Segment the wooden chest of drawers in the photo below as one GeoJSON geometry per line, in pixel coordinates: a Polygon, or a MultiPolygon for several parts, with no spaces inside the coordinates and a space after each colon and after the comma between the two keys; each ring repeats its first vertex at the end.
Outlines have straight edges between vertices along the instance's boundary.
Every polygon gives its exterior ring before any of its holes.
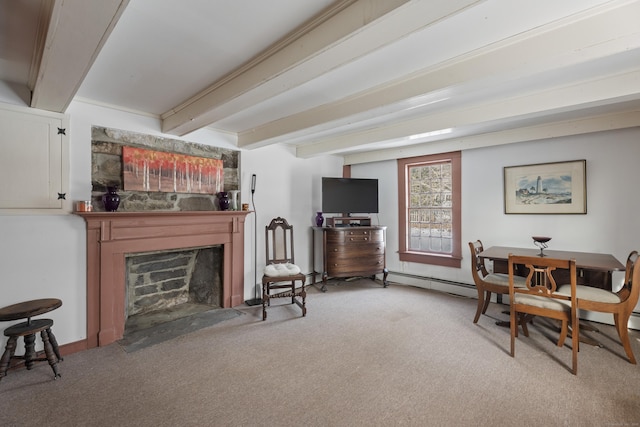
{"type": "Polygon", "coordinates": [[[367,227],[361,226],[357,227],[328,227],[315,229],[314,233],[322,232],[322,269],[323,291],[328,277],[343,277],[370,276],[374,279],[376,274],[383,274],[383,283],[386,288],[388,283],[386,279],[388,272],[386,268],[385,253],[386,246],[385,241],[385,235],[386,227],[367,226],[367,227]]]}

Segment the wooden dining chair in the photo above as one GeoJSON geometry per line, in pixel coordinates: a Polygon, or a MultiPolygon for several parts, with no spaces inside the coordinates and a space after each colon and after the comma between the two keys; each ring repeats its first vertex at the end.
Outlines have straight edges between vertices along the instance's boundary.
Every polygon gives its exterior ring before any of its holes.
{"type": "MultiPolygon", "coordinates": [[[[576,294],[578,298],[578,309],[613,314],[615,327],[630,363],[637,364],[631,346],[628,331],[628,322],[633,310],[638,302],[640,293],[640,268],[635,268],[639,256],[637,251],[633,250],[629,255],[626,262],[625,277],[622,287],[616,292],[611,291],[586,285],[578,285],[576,289],[576,294]]],[[[568,285],[559,287],[559,291],[565,293],[569,291],[568,285]]]]}
{"type": "Polygon", "coordinates": [[[518,323],[515,321],[523,315],[543,316],[561,321],[561,327],[560,338],[557,345],[563,347],[569,328],[571,328],[572,346],[572,373],[577,376],[577,358],[579,347],[579,338],[578,305],[576,298],[576,264],[574,259],[569,260],[536,256],[521,256],[509,255],[508,263],[509,279],[510,311],[511,343],[511,356],[515,358],[515,340],[518,335],[518,323]],[[570,283],[564,292],[560,292],[552,273],[557,269],[564,269],[569,271],[570,283]],[[525,288],[515,287],[514,274],[516,265],[523,265],[528,274],[525,279],[525,288]]]}
{"type": "Polygon", "coordinates": [[[306,277],[295,263],[294,250],[293,227],[282,217],[273,218],[265,228],[266,256],[266,264],[262,280],[262,293],[263,321],[267,318],[267,308],[270,304],[272,298],[290,298],[292,304],[298,305],[302,310],[302,317],[306,316],[306,294],[305,285],[306,277]],[[300,286],[296,286],[297,281],[301,282],[300,286]]]}
{"type": "MultiPolygon", "coordinates": [[[[502,273],[489,273],[485,265],[484,260],[478,256],[484,249],[481,241],[469,242],[471,254],[471,267],[473,279],[478,293],[478,299],[477,308],[473,323],[477,323],[481,314],[485,314],[491,299],[492,293],[499,295],[509,295],[509,275],[502,273]]],[[[516,286],[524,286],[525,281],[523,277],[515,276],[514,279],[516,286]]]]}

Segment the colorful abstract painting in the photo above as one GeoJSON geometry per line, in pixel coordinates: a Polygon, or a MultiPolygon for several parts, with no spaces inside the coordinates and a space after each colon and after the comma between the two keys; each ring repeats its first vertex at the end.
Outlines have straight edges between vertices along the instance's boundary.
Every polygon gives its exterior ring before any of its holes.
{"type": "Polygon", "coordinates": [[[129,191],[164,192],[215,194],[223,190],[224,179],[223,172],[223,161],[218,159],[198,157],[175,153],[171,153],[124,146],[122,150],[124,190],[129,191]]]}

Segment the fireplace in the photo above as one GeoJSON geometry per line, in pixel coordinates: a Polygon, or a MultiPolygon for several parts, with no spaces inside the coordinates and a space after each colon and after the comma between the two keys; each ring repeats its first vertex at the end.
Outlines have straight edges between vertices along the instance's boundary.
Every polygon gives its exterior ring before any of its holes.
{"type": "Polygon", "coordinates": [[[157,251],[167,251],[184,248],[207,247],[221,245],[223,254],[222,265],[221,307],[227,308],[242,304],[244,300],[244,225],[247,211],[202,211],[184,212],[84,212],[76,213],[85,219],[87,228],[87,340],[88,348],[107,345],[123,337],[126,318],[126,258],[128,254],[157,251]]]}

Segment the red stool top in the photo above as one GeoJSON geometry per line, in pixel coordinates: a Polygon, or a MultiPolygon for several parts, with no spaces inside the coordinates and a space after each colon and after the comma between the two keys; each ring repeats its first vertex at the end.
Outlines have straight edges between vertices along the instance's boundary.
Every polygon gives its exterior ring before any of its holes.
{"type": "Polygon", "coordinates": [[[44,299],[32,300],[11,305],[0,309],[0,321],[9,321],[27,318],[49,312],[56,309],[62,305],[61,299],[51,298],[44,299]]]}

